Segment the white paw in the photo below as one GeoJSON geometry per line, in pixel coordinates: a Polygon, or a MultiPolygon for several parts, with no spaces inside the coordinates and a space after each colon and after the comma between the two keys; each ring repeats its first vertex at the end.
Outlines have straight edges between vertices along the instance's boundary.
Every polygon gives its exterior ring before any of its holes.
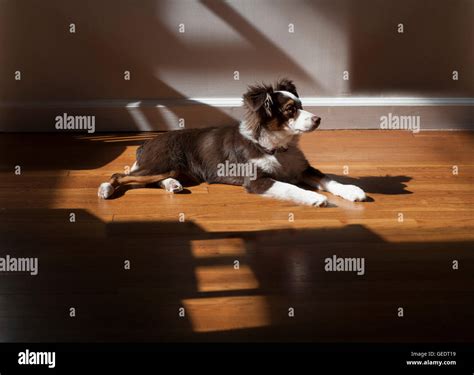
{"type": "Polygon", "coordinates": [[[363,201],[366,199],[366,195],[364,191],[360,188],[354,185],[346,185],[340,184],[335,191],[334,194],[352,202],[359,201],[363,201]]]}
{"type": "Polygon", "coordinates": [[[180,182],[172,178],[166,178],[168,179],[162,180],[159,185],[167,191],[173,193],[177,193],[183,190],[183,186],[180,183],[180,182]]]}
{"type": "Polygon", "coordinates": [[[109,183],[103,183],[99,186],[98,193],[98,197],[104,199],[106,199],[110,197],[114,192],[114,187],[109,183]]]}
{"type": "Polygon", "coordinates": [[[305,198],[306,203],[312,206],[321,207],[327,206],[328,202],[328,200],[326,196],[314,192],[308,191],[307,194],[308,192],[306,199],[305,198]]]}

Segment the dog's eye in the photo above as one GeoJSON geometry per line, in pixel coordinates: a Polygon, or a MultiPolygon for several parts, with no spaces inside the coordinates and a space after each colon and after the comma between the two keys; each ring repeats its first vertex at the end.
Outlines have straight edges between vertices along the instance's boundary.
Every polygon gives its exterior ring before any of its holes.
{"type": "Polygon", "coordinates": [[[291,113],[293,113],[295,110],[295,106],[291,105],[292,106],[288,106],[286,110],[291,113]]]}

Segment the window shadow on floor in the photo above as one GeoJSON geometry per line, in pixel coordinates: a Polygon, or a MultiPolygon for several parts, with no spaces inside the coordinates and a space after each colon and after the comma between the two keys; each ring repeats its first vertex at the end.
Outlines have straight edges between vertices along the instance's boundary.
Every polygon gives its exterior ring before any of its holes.
{"type": "Polygon", "coordinates": [[[86,211],[76,210],[76,223],[69,223],[69,210],[53,209],[9,209],[0,211],[0,232],[2,256],[39,257],[39,274],[35,276],[6,273],[0,275],[1,341],[66,341],[70,342],[93,341],[387,341],[472,341],[473,293],[472,241],[448,242],[431,241],[389,242],[362,225],[306,229],[222,232],[208,232],[192,222],[131,221],[106,223],[86,211]],[[365,258],[364,274],[326,270],[327,259],[342,258],[365,258]],[[459,270],[453,270],[452,263],[455,258],[460,264],[459,270]],[[399,307],[404,308],[404,318],[397,317],[399,307]],[[71,306],[75,309],[75,318],[69,316],[71,306]],[[235,269],[236,259],[240,269],[235,269]]]}

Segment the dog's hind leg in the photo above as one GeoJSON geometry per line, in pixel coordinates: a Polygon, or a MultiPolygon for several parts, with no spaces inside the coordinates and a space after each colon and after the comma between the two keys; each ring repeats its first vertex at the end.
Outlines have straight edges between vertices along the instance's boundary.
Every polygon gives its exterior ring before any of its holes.
{"type": "Polygon", "coordinates": [[[167,191],[173,193],[177,193],[183,190],[183,187],[179,181],[173,178],[168,178],[163,180],[158,183],[160,187],[161,187],[167,191]]]}
{"type": "MultiPolygon", "coordinates": [[[[168,178],[157,183],[159,184],[157,185],[169,192],[173,193],[177,193],[183,190],[183,187],[179,181],[173,178],[168,178]]],[[[137,161],[136,161],[131,168],[130,173],[137,172],[140,168],[137,161]]]]}
{"type": "Polygon", "coordinates": [[[135,171],[127,175],[121,173],[117,173],[113,175],[108,182],[105,182],[100,185],[98,191],[98,197],[105,199],[110,198],[116,189],[123,185],[128,184],[134,183],[145,184],[157,183],[175,176],[178,174],[174,171],[172,171],[160,174],[155,174],[147,175],[142,171],[135,171]]]}

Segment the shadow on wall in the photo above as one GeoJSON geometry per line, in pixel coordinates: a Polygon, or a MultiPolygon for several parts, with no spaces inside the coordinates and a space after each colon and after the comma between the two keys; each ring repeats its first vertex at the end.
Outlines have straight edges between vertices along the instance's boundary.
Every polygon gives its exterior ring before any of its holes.
{"type": "MultiPolygon", "coordinates": [[[[248,83],[288,76],[297,81],[303,95],[346,95],[474,96],[472,65],[474,57],[469,38],[474,28],[469,18],[473,5],[470,1],[454,0],[448,8],[442,0],[390,1],[363,0],[356,3],[350,0],[301,2],[239,1],[170,1],[144,0],[138,5],[128,0],[72,1],[49,0],[36,5],[28,1],[5,0],[0,5],[0,44],[5,52],[0,54],[0,130],[54,131],[54,118],[65,111],[71,114],[96,114],[98,130],[175,130],[180,119],[184,119],[186,128],[235,123],[241,116],[240,109],[218,108],[201,103],[188,105],[170,104],[170,100],[180,103],[192,97],[240,97],[248,83]],[[11,77],[16,70],[22,71],[22,81],[15,81],[11,77]],[[185,33],[178,33],[178,26],[183,21],[188,28],[185,33]],[[342,73],[346,68],[350,74],[350,81],[342,81],[342,73]],[[396,33],[397,23],[404,23],[404,34],[396,33]],[[295,23],[296,32],[290,36],[287,25],[295,23]],[[459,81],[451,80],[453,70],[459,70],[459,81]],[[241,73],[240,81],[235,81],[232,74],[237,70],[241,73]],[[71,22],[76,26],[76,34],[68,33],[71,22]],[[130,71],[131,81],[124,80],[124,71],[130,71]],[[108,100],[119,100],[111,105],[108,100]],[[268,17],[254,18],[263,14],[268,17]]],[[[458,121],[466,124],[472,111],[455,108],[458,121]]]]}
{"type": "Polygon", "coordinates": [[[105,223],[85,211],[77,211],[76,223],[72,225],[64,218],[69,216],[69,210],[12,209],[0,211],[1,246],[12,256],[39,257],[39,272],[37,276],[14,275],[3,276],[0,286],[3,330],[0,340],[4,342],[67,341],[320,341],[467,341],[473,338],[466,328],[474,318],[471,294],[474,277],[467,272],[453,273],[447,265],[455,257],[469,262],[473,242],[429,242],[389,243],[362,225],[349,225],[342,228],[269,230],[265,231],[209,233],[193,223],[122,221],[105,223]],[[335,256],[365,258],[364,275],[357,276],[356,272],[325,272],[326,259],[335,256]],[[407,312],[403,320],[396,317],[397,306],[404,306],[407,312]],[[76,308],[76,319],[68,318],[69,307],[76,308]],[[236,258],[240,263],[239,271],[233,268],[236,258]],[[179,316],[181,306],[185,308],[184,316],[179,316]],[[294,317],[289,316],[290,308],[294,309],[294,317]],[[125,269],[128,260],[131,269],[125,269]]]}
{"type": "Polygon", "coordinates": [[[191,105],[173,110],[163,111],[160,104],[168,98],[182,100],[187,98],[161,80],[154,71],[169,58],[175,62],[196,57],[194,52],[189,50],[161,25],[154,1],[145,1],[137,8],[127,1],[110,3],[104,2],[94,3],[93,9],[87,2],[74,2],[51,1],[40,4],[47,17],[37,17],[38,9],[26,3],[9,2],[5,5],[7,14],[4,26],[6,30],[15,30],[13,38],[8,40],[5,49],[14,52],[15,59],[6,60],[5,71],[16,71],[20,60],[24,81],[19,84],[5,78],[6,84],[0,94],[2,100],[25,102],[21,113],[15,108],[2,109],[1,126],[13,131],[9,124],[20,122],[31,122],[34,114],[34,125],[40,131],[55,131],[54,118],[65,111],[71,115],[88,113],[96,116],[97,129],[110,128],[117,124],[116,130],[120,131],[121,125],[130,131],[130,124],[124,123],[124,118],[135,122],[136,130],[154,130],[160,123],[162,129],[178,127],[178,118],[188,119],[191,125],[213,123],[219,125],[232,123],[236,121],[216,108],[201,104],[198,111],[191,105]],[[105,99],[124,99],[122,108],[97,107],[93,101],[105,99]],[[135,98],[146,99],[153,98],[155,104],[148,108],[141,108],[135,98]],[[57,103],[36,110],[30,107],[42,101],[57,103]],[[67,30],[69,23],[74,21],[77,27],[77,34],[69,34],[67,30]],[[59,101],[75,101],[79,103],[78,109],[69,103],[64,108],[59,101]],[[129,82],[123,79],[125,70],[130,70],[133,77],[129,82]],[[19,14],[28,28],[15,24],[19,14]],[[181,52],[182,56],[173,56],[173,48],[181,52]],[[136,104],[131,108],[126,107],[128,97],[131,105],[136,104]],[[32,28],[38,32],[31,34],[32,28]]]}
{"type": "Polygon", "coordinates": [[[454,0],[447,6],[444,0],[412,0],[391,1],[363,0],[355,2],[347,0],[347,4],[351,9],[349,39],[350,57],[350,92],[362,95],[382,95],[428,97],[474,97],[474,73],[471,68],[474,63],[474,52],[471,47],[474,28],[472,17],[474,10],[474,2],[464,0],[454,0]],[[459,71],[459,80],[453,80],[453,71],[459,71]],[[403,33],[398,32],[400,23],[402,28],[403,33]]]}
{"type": "MultiPolygon", "coordinates": [[[[343,72],[347,71],[349,76],[339,96],[384,97],[451,98],[474,97],[474,73],[471,68],[474,63],[474,51],[471,47],[474,28],[472,17],[474,10],[474,2],[464,0],[453,0],[448,7],[443,0],[415,0],[390,1],[364,0],[359,1],[341,0],[333,2],[317,1],[310,3],[315,14],[320,14],[345,35],[343,48],[347,49],[347,59],[341,64],[336,63],[340,70],[332,73],[337,75],[335,82],[343,79],[343,72]],[[458,75],[458,80],[452,80],[454,70],[458,75]],[[404,33],[398,33],[400,23],[404,33]]],[[[473,106],[455,106],[431,106],[341,107],[329,107],[326,115],[337,121],[333,124],[333,128],[378,128],[380,116],[390,113],[401,116],[420,116],[422,130],[444,129],[473,130],[473,106]]]]}
{"type": "Polygon", "coordinates": [[[7,2],[3,5],[4,17],[3,27],[11,37],[5,40],[4,49],[12,52],[8,58],[4,57],[1,100],[23,102],[26,110],[19,114],[16,109],[3,109],[2,123],[11,131],[10,124],[18,122],[17,115],[23,122],[30,121],[34,112],[36,125],[40,130],[54,131],[54,117],[66,110],[71,114],[83,113],[84,109],[70,107],[62,109],[60,103],[35,111],[30,111],[29,102],[70,100],[77,101],[90,101],[108,99],[130,100],[131,105],[137,100],[153,100],[154,104],[141,108],[140,103],[131,110],[89,107],[85,109],[97,115],[98,130],[103,123],[109,129],[115,122],[117,132],[121,126],[130,130],[123,122],[124,116],[135,122],[137,130],[154,130],[161,123],[160,129],[176,129],[178,119],[185,119],[188,127],[200,127],[235,123],[235,119],[217,108],[206,105],[167,106],[165,110],[160,107],[170,99],[181,101],[188,97],[172,87],[172,83],[163,81],[160,72],[171,70],[189,78],[191,87],[194,77],[209,76],[209,87],[203,87],[203,92],[212,91],[212,85],[221,85],[220,78],[224,73],[230,83],[231,96],[241,96],[248,82],[232,82],[234,70],[256,75],[259,69],[276,78],[284,73],[304,82],[313,80],[288,56],[234,10],[225,3],[208,1],[189,5],[207,8],[240,34],[246,43],[231,43],[214,46],[209,39],[191,42],[161,22],[171,2],[143,1],[138,7],[126,0],[93,2],[73,1],[66,2],[56,0],[41,3],[41,10],[48,17],[37,17],[38,9],[27,3],[7,2]],[[12,82],[9,72],[22,69],[24,82],[12,82]],[[75,34],[67,33],[68,26],[72,21],[78,29],[75,34]],[[129,70],[133,78],[129,81],[123,80],[125,70],[129,70]],[[264,61],[278,61],[276,65],[264,63],[264,61]],[[17,22],[21,13],[22,23],[17,22]]]}

